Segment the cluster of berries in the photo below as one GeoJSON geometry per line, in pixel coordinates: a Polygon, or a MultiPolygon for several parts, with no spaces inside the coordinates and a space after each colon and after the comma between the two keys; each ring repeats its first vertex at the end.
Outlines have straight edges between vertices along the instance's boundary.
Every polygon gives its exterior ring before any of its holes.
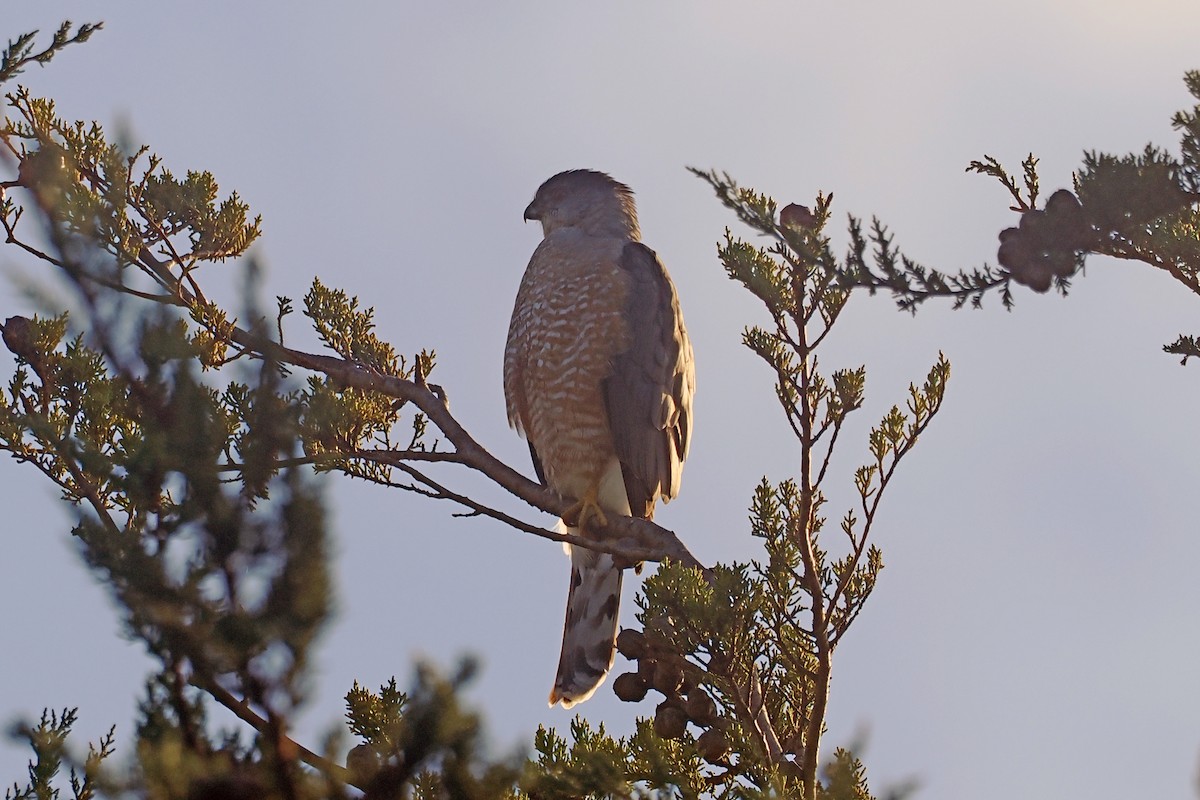
{"type": "Polygon", "coordinates": [[[660,692],[665,698],[656,708],[653,724],[656,734],[665,739],[682,739],[686,734],[689,722],[703,731],[695,742],[697,752],[709,763],[723,764],[730,751],[729,742],[724,732],[725,720],[718,713],[715,702],[705,689],[698,684],[701,670],[667,648],[657,645],[643,632],[624,628],[616,639],[617,649],[625,657],[637,662],[637,671],[618,676],[613,683],[614,693],[624,702],[640,702],[650,689],[660,692]]]}
{"type": "Polygon", "coordinates": [[[1066,278],[1072,275],[1078,267],[1077,253],[1086,249],[1094,242],[1095,233],[1085,216],[1079,201],[1071,191],[1058,190],[1048,198],[1044,210],[1031,209],[1022,214],[1018,227],[1004,229],[999,235],[1000,243],[997,258],[1000,265],[1009,271],[1013,280],[1038,292],[1046,292],[1050,288],[1055,277],[1066,278]]]}
{"type": "Polygon", "coordinates": [[[799,228],[809,230],[814,229],[817,225],[818,221],[815,214],[806,206],[793,203],[784,207],[779,213],[779,224],[785,228],[799,228]]]}
{"type": "Polygon", "coordinates": [[[39,149],[28,152],[20,161],[17,178],[14,184],[28,189],[41,207],[49,212],[60,212],[58,206],[77,173],[72,169],[66,151],[54,144],[45,144],[39,149]]]}
{"type": "Polygon", "coordinates": [[[23,359],[28,363],[35,364],[39,359],[32,323],[27,317],[15,316],[7,319],[4,324],[0,326],[0,333],[4,343],[12,353],[23,359]]]}

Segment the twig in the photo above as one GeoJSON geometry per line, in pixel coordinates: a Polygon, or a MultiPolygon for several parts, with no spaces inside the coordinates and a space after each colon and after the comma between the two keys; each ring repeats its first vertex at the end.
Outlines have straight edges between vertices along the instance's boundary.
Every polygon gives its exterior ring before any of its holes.
{"type": "MultiPolygon", "coordinates": [[[[248,702],[239,699],[233,694],[213,680],[207,680],[193,673],[189,682],[197,688],[207,693],[236,716],[263,734],[268,734],[271,728],[270,723],[251,708],[248,702]]],[[[354,783],[350,772],[340,765],[315,753],[284,734],[278,733],[279,740],[295,748],[301,760],[310,766],[341,782],[359,789],[363,788],[354,783]]]]}
{"type": "MultiPolygon", "coordinates": [[[[640,542],[627,539],[601,540],[576,534],[562,533],[533,525],[461,494],[454,492],[413,467],[399,453],[393,460],[383,451],[368,459],[393,466],[428,488],[387,481],[385,485],[410,490],[431,498],[454,502],[471,510],[455,516],[467,517],[480,516],[494,519],[518,530],[553,541],[639,561],[653,561],[662,560],[660,550],[644,547],[640,542]]],[[[704,567],[697,562],[689,565],[704,571],[704,567]]]]}
{"type": "Polygon", "coordinates": [[[765,700],[762,690],[762,680],[757,664],[753,664],[747,694],[747,705],[754,715],[754,724],[756,729],[763,741],[771,764],[778,764],[782,759],[783,751],[765,705],[765,700]]]}

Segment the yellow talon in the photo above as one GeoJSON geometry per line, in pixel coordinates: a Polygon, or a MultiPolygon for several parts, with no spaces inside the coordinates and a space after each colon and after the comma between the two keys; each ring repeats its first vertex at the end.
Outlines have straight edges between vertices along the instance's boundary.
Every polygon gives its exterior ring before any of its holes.
{"type": "Polygon", "coordinates": [[[598,504],[597,489],[594,487],[589,489],[585,496],[569,508],[562,516],[564,523],[570,527],[577,528],[586,533],[592,524],[597,529],[601,529],[607,526],[608,522],[606,515],[598,504]]]}

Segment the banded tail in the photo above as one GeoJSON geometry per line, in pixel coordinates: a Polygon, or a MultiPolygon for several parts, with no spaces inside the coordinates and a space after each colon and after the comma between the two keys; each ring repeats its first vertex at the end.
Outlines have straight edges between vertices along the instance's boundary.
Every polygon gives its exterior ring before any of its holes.
{"type": "Polygon", "coordinates": [[[549,696],[550,706],[561,703],[565,709],[588,699],[602,683],[614,661],[622,578],[622,570],[616,566],[612,556],[580,547],[570,549],[571,563],[571,583],[568,597],[561,654],[554,686],[549,696]]]}

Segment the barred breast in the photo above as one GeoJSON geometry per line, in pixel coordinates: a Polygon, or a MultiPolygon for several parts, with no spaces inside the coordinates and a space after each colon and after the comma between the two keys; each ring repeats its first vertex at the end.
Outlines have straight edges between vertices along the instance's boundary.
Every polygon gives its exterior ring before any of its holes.
{"type": "Polygon", "coordinates": [[[550,487],[564,496],[578,498],[594,483],[615,455],[601,384],[611,371],[613,355],[628,348],[628,335],[622,314],[629,289],[628,279],[617,263],[624,242],[586,237],[571,229],[551,234],[538,246],[522,279],[510,327],[506,356],[505,385],[510,421],[522,429],[538,455],[550,487]]]}

